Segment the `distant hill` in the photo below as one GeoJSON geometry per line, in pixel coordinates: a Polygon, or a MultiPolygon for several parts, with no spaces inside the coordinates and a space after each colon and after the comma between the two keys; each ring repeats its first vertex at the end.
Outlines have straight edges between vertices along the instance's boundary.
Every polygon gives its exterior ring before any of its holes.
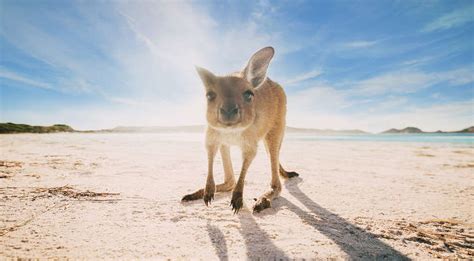
{"type": "Polygon", "coordinates": [[[414,127],[407,127],[403,129],[395,129],[393,128],[385,131],[380,134],[417,134],[436,133],[474,133],[474,126],[472,126],[465,129],[459,131],[455,131],[447,132],[439,130],[435,132],[426,132],[421,130],[421,129],[414,127]]]}
{"type": "Polygon", "coordinates": [[[381,133],[384,134],[396,134],[401,133],[405,134],[416,133],[422,133],[424,132],[420,129],[415,127],[407,127],[403,129],[394,129],[394,128],[387,130],[381,133]]]}
{"type": "Polygon", "coordinates": [[[45,133],[68,132],[74,132],[75,130],[69,126],[67,125],[61,124],[57,124],[50,126],[35,126],[24,124],[18,124],[7,122],[9,123],[0,123],[0,132],[1,134],[12,133],[45,133]]]}
{"type": "Polygon", "coordinates": [[[474,133],[474,126],[470,126],[472,127],[469,127],[465,129],[458,131],[454,132],[457,133],[474,133]]]}

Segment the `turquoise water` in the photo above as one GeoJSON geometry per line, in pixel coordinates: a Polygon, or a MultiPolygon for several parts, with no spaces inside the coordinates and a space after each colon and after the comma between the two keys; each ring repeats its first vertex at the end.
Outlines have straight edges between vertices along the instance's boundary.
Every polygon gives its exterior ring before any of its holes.
{"type": "Polygon", "coordinates": [[[293,140],[310,141],[314,140],[321,141],[370,141],[393,142],[407,142],[436,143],[456,143],[474,145],[474,134],[463,133],[449,134],[378,134],[356,135],[320,135],[302,134],[290,133],[286,135],[286,140],[293,140]]]}

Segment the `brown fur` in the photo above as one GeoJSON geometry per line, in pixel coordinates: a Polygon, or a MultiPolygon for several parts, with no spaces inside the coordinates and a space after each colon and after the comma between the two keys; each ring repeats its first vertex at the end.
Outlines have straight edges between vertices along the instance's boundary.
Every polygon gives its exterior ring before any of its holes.
{"type": "Polygon", "coordinates": [[[281,193],[281,184],[279,175],[285,178],[289,178],[299,175],[294,172],[286,172],[279,162],[279,154],[286,124],[286,96],[282,86],[266,77],[266,71],[275,51],[270,47],[266,47],[254,54],[243,71],[222,77],[216,76],[201,67],[197,69],[206,89],[206,94],[208,98],[207,115],[208,127],[206,135],[206,146],[208,153],[208,175],[205,188],[182,198],[186,201],[203,198],[207,206],[214,197],[214,193],[233,190],[231,205],[235,212],[239,211],[242,206],[242,201],[244,182],[247,170],[256,154],[258,142],[263,139],[267,151],[270,157],[272,178],[271,183],[271,190],[263,194],[257,201],[254,207],[254,211],[258,212],[271,206],[270,202],[281,193]],[[229,152],[229,147],[234,145],[239,146],[242,151],[243,161],[239,178],[236,183],[229,152]],[[215,185],[213,174],[213,162],[218,149],[220,150],[224,166],[225,180],[223,184],[215,185]],[[248,92],[253,93],[252,97],[248,99],[248,92]]]}

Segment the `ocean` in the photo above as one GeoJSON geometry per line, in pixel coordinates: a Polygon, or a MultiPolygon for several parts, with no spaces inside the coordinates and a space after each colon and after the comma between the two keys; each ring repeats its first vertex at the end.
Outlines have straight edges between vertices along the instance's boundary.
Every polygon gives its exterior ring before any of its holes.
{"type": "MultiPolygon", "coordinates": [[[[323,135],[304,133],[286,133],[284,140],[287,141],[304,141],[308,142],[315,141],[325,141],[370,142],[395,142],[418,143],[446,143],[462,145],[474,146],[474,134],[465,133],[439,134],[435,133],[429,134],[364,134],[342,135],[323,135]]],[[[177,133],[114,133],[108,134],[111,138],[117,136],[121,138],[129,138],[134,139],[135,135],[140,135],[147,139],[146,137],[156,140],[169,141],[181,141],[204,142],[205,137],[205,133],[193,133],[179,132],[177,133]]]]}
{"type": "Polygon", "coordinates": [[[454,133],[450,134],[446,133],[442,134],[437,133],[429,134],[375,134],[353,135],[320,135],[308,134],[288,133],[285,138],[286,140],[309,141],[363,141],[396,142],[405,142],[428,143],[454,143],[474,145],[474,134],[466,133],[454,133]]]}

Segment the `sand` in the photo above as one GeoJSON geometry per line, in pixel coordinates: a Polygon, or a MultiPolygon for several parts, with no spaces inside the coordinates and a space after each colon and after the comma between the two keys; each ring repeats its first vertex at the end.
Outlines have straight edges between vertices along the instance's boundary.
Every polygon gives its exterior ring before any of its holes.
{"type": "MultiPolygon", "coordinates": [[[[474,250],[473,202],[474,196],[474,152],[472,144],[381,142],[355,141],[299,141],[288,137],[283,145],[281,160],[286,169],[299,172],[301,177],[284,181],[282,196],[273,202],[273,207],[258,214],[251,214],[253,200],[270,187],[269,162],[262,145],[247,175],[244,197],[245,207],[235,216],[229,206],[230,193],[219,194],[208,208],[201,200],[184,204],[180,202],[182,196],[204,186],[207,162],[201,134],[20,134],[22,135],[0,135],[0,257],[41,258],[130,259],[135,258],[166,259],[197,259],[214,260],[294,258],[319,259],[394,259],[473,258],[474,250]]],[[[240,164],[240,152],[235,148],[232,152],[236,174],[240,164]]],[[[217,159],[216,182],[223,180],[221,160],[217,159]]]]}

